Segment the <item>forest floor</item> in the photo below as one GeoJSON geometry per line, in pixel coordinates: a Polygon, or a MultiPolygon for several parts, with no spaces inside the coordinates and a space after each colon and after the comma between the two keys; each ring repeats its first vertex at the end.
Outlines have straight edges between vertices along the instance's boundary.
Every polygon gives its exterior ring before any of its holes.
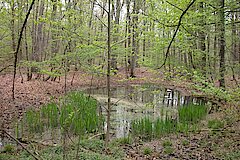
{"type": "Polygon", "coordinates": [[[231,114],[227,114],[222,112],[223,113],[213,113],[209,115],[205,120],[201,122],[201,129],[196,132],[189,132],[188,134],[178,133],[167,135],[161,138],[146,142],[139,142],[132,145],[126,146],[126,152],[128,156],[128,159],[136,160],[143,160],[147,159],[152,160],[156,159],[173,160],[183,159],[188,160],[192,159],[205,160],[227,159],[228,160],[240,160],[240,120],[239,111],[237,114],[232,112],[231,114]],[[212,120],[219,124],[220,123],[223,125],[215,128],[209,128],[207,121],[212,120]]]}
{"type": "MultiPolygon", "coordinates": [[[[55,99],[60,96],[64,95],[65,91],[65,84],[64,77],[60,77],[60,81],[57,77],[56,81],[44,81],[40,79],[34,79],[34,75],[32,81],[27,81],[26,75],[21,76],[19,75],[16,76],[15,89],[15,98],[13,102],[12,97],[12,74],[2,74],[0,77],[0,116],[8,115],[7,119],[11,120],[12,118],[17,116],[19,108],[24,111],[27,108],[32,107],[36,108],[50,101],[55,99]]],[[[166,87],[174,88],[178,88],[184,94],[191,94],[189,90],[186,87],[186,85],[175,83],[169,83],[169,81],[165,81],[163,77],[160,73],[156,73],[156,71],[150,71],[146,68],[136,68],[135,73],[136,78],[126,79],[125,72],[124,68],[121,68],[118,73],[111,78],[111,86],[122,86],[134,84],[153,83],[161,84],[166,87]]],[[[100,74],[93,76],[83,71],[76,72],[72,72],[68,73],[66,81],[66,91],[79,90],[92,87],[102,87],[106,86],[106,77],[100,74]]]]}
{"type": "MultiPolygon", "coordinates": [[[[207,120],[201,122],[201,130],[195,133],[183,134],[175,134],[169,135],[160,139],[145,142],[137,140],[131,144],[121,146],[125,151],[127,159],[135,159],[139,160],[144,159],[211,159],[240,159],[240,114],[238,109],[229,107],[229,109],[214,113],[208,115],[207,120]],[[212,119],[223,122],[223,126],[213,129],[208,127],[207,121],[212,119]]],[[[30,81],[26,81],[25,75],[22,83],[21,80],[21,75],[17,76],[15,87],[15,101],[12,100],[12,75],[8,74],[0,75],[0,113],[2,126],[7,129],[13,119],[20,116],[19,110],[21,111],[34,106],[36,108],[60,96],[64,95],[65,89],[64,77],[61,77],[61,81],[45,81],[34,79],[30,81]]],[[[177,82],[165,80],[163,74],[155,71],[150,71],[145,68],[137,68],[135,72],[136,78],[126,79],[124,69],[120,69],[118,74],[113,76],[111,80],[111,86],[117,86],[148,83],[154,83],[180,90],[184,95],[191,95],[191,88],[186,81],[181,82],[177,82]]],[[[82,71],[75,73],[69,73],[67,77],[67,91],[78,90],[91,87],[101,87],[106,86],[106,77],[99,74],[93,77],[82,71]],[[74,74],[73,84],[71,84],[73,77],[74,74]]]]}

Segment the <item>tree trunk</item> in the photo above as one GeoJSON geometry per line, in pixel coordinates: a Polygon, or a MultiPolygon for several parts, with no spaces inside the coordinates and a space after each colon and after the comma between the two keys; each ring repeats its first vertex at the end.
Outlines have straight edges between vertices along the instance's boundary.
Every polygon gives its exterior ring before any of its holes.
{"type": "Polygon", "coordinates": [[[134,14],[132,18],[133,28],[132,44],[132,51],[131,64],[130,77],[135,77],[134,70],[136,66],[137,57],[138,53],[137,54],[138,50],[138,44],[137,40],[138,36],[138,29],[137,25],[138,21],[138,4],[137,0],[134,0],[133,10],[133,14],[134,14]]]}
{"type": "Polygon", "coordinates": [[[219,0],[220,6],[219,14],[220,18],[219,25],[219,30],[220,32],[219,37],[220,43],[219,41],[220,48],[219,55],[220,59],[219,66],[220,67],[219,70],[220,76],[219,80],[220,84],[220,87],[225,88],[225,78],[224,80],[225,74],[225,19],[224,10],[225,4],[225,0],[219,0]]]}
{"type": "Polygon", "coordinates": [[[12,7],[11,5],[11,12],[12,16],[11,19],[12,17],[11,22],[11,34],[12,38],[11,36],[12,40],[12,49],[15,53],[16,47],[15,32],[15,0],[12,0],[11,3],[12,7]]]}
{"type": "MultiPolygon", "coordinates": [[[[205,45],[206,34],[204,30],[206,28],[202,27],[200,27],[199,36],[200,40],[199,43],[200,49],[202,52],[202,62],[199,64],[201,64],[200,68],[201,67],[203,75],[206,76],[206,51],[205,53],[206,49],[206,43],[205,45]]],[[[200,24],[203,26],[204,26],[205,22],[205,18],[206,18],[204,15],[204,3],[202,2],[199,3],[199,8],[200,12],[202,15],[200,20],[200,24]]]]}
{"type": "Polygon", "coordinates": [[[106,137],[105,142],[107,147],[110,139],[110,130],[111,126],[110,122],[111,114],[111,100],[110,79],[111,63],[110,65],[111,53],[111,13],[110,15],[111,11],[111,0],[108,0],[108,23],[107,28],[108,26],[107,34],[108,34],[107,51],[108,51],[107,58],[107,63],[108,61],[107,66],[108,66],[107,69],[107,93],[108,97],[107,108],[107,128],[106,137]]]}

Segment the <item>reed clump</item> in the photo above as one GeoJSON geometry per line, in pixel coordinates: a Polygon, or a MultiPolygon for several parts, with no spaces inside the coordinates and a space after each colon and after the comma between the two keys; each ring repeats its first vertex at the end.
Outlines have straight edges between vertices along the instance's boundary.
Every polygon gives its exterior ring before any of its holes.
{"type": "Polygon", "coordinates": [[[185,123],[196,123],[200,121],[198,120],[200,120],[207,115],[207,107],[204,105],[200,105],[188,104],[190,105],[180,107],[178,110],[179,121],[185,123]]]}
{"type": "Polygon", "coordinates": [[[192,104],[187,106],[183,106],[178,109],[178,113],[177,117],[170,116],[168,112],[163,113],[163,109],[161,115],[161,116],[154,120],[149,117],[146,117],[141,119],[135,120],[131,123],[131,127],[133,136],[142,137],[140,138],[147,139],[158,138],[164,135],[171,133],[186,133],[195,131],[198,129],[197,124],[197,123],[207,115],[207,107],[203,105],[196,105],[192,104]]]}
{"type": "Polygon", "coordinates": [[[65,97],[61,99],[58,103],[50,103],[40,108],[40,110],[36,111],[32,109],[27,111],[24,119],[27,130],[31,133],[41,133],[47,129],[63,129],[73,134],[79,135],[83,135],[87,133],[97,132],[103,118],[98,115],[97,110],[97,101],[91,97],[87,96],[80,92],[72,92],[65,97]]]}

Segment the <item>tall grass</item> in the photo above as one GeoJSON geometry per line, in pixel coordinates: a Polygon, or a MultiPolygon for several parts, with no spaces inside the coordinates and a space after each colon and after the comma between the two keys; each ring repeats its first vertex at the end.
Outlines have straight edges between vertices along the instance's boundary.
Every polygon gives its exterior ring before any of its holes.
{"type": "Polygon", "coordinates": [[[35,111],[32,109],[31,109],[27,111],[26,114],[25,120],[26,124],[27,125],[30,132],[41,133],[43,132],[43,123],[40,118],[41,118],[40,113],[39,111],[35,111]]]}
{"type": "Polygon", "coordinates": [[[180,132],[183,133],[187,133],[190,131],[196,131],[197,129],[197,122],[202,119],[207,115],[207,110],[206,106],[200,105],[194,105],[192,104],[187,106],[183,106],[178,109],[178,117],[174,118],[167,113],[169,112],[165,112],[165,116],[162,110],[161,116],[156,119],[157,120],[152,120],[151,118],[147,117],[137,120],[136,120],[131,123],[131,127],[133,136],[137,136],[146,139],[158,138],[164,135],[171,133],[176,133],[180,132]]]}
{"type": "Polygon", "coordinates": [[[196,123],[204,117],[206,116],[207,112],[207,107],[204,105],[200,105],[188,104],[190,105],[180,107],[178,110],[179,121],[185,123],[189,122],[190,123],[196,123]]]}
{"type": "Polygon", "coordinates": [[[146,139],[159,138],[159,137],[168,133],[172,133],[177,131],[177,121],[172,120],[170,117],[170,116],[165,115],[165,119],[161,118],[160,117],[155,120],[151,120],[148,116],[148,118],[141,118],[143,119],[133,121],[131,125],[132,133],[135,136],[142,137],[140,138],[146,139]]]}
{"type": "Polygon", "coordinates": [[[141,136],[143,138],[151,139],[153,135],[152,136],[153,132],[153,124],[152,119],[151,121],[149,117],[145,117],[145,118],[138,120],[133,121],[132,124],[131,129],[132,127],[132,133],[135,135],[141,136]]]}
{"type": "Polygon", "coordinates": [[[29,110],[26,112],[24,120],[25,120],[29,133],[42,133],[44,129],[52,129],[61,128],[73,134],[80,135],[84,134],[98,131],[99,125],[102,119],[97,113],[97,101],[94,99],[87,96],[80,92],[72,92],[65,97],[58,103],[50,103],[42,107],[39,111],[29,110]]]}

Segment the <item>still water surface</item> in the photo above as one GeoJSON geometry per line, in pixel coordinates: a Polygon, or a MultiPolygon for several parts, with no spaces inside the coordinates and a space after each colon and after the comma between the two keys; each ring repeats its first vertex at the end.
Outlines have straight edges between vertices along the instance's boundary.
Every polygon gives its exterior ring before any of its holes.
{"type": "MultiPolygon", "coordinates": [[[[114,136],[118,138],[127,136],[130,131],[130,125],[133,120],[139,119],[145,117],[156,118],[161,117],[163,118],[167,114],[173,117],[177,116],[177,108],[182,105],[190,103],[203,103],[198,99],[187,96],[182,95],[179,91],[158,86],[154,85],[143,85],[141,86],[123,86],[111,88],[111,101],[112,105],[111,112],[111,132],[113,132],[114,136]]],[[[105,109],[107,106],[107,88],[91,88],[84,91],[86,93],[90,95],[98,100],[100,104],[99,110],[100,114],[106,115],[105,109]]],[[[105,128],[106,130],[106,123],[105,128]]]]}

